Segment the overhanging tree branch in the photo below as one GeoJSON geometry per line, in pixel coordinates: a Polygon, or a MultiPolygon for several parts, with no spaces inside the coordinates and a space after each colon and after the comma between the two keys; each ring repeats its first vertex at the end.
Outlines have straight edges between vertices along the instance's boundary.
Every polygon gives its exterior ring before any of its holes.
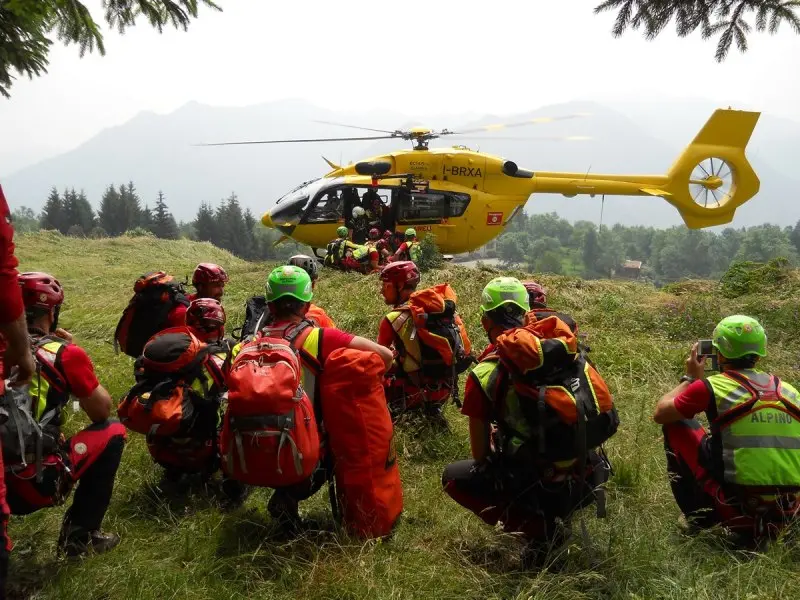
{"type": "MultiPolygon", "coordinates": [[[[54,34],[61,43],[78,45],[81,58],[87,53],[96,51],[103,55],[105,51],[101,29],[86,6],[79,0],[0,0],[0,95],[10,98],[10,89],[15,78],[12,72],[33,78],[47,72],[49,49],[53,42],[50,36],[54,34]]],[[[161,33],[166,25],[185,31],[192,20],[198,17],[200,7],[204,6],[218,11],[222,9],[212,0],[103,0],[104,18],[107,23],[121,33],[135,24],[141,15],[161,33]]]]}

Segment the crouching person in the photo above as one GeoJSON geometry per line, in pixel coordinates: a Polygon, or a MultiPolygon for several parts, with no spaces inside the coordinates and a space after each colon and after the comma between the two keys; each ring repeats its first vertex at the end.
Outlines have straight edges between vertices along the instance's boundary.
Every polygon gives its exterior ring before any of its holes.
{"type": "Polygon", "coordinates": [[[123,423],[130,429],[146,436],[148,449],[154,461],[165,469],[164,480],[174,483],[184,482],[186,476],[199,475],[204,480],[209,480],[219,467],[217,443],[218,430],[221,423],[221,403],[224,392],[224,379],[230,346],[224,340],[225,311],[216,299],[203,298],[192,301],[186,313],[186,325],[167,329],[153,336],[146,344],[142,355],[136,362],[136,384],[120,402],[118,413],[123,423]]]}
{"type": "MultiPolygon", "coordinates": [[[[284,527],[295,528],[302,524],[299,514],[299,502],[310,497],[331,477],[335,460],[327,444],[328,434],[324,410],[328,388],[321,375],[330,368],[331,373],[345,373],[346,369],[334,359],[346,351],[357,351],[365,365],[376,363],[381,372],[370,376],[380,396],[371,399],[374,405],[380,406],[388,421],[388,413],[381,390],[381,376],[392,359],[391,351],[368,340],[333,328],[321,328],[305,318],[313,297],[312,282],[307,272],[296,266],[287,265],[275,269],[269,274],[265,297],[274,320],[265,328],[233,349],[234,358],[227,380],[229,395],[220,442],[223,469],[228,476],[244,483],[274,489],[268,505],[268,512],[284,527]]],[[[354,375],[348,393],[354,395],[358,393],[357,379],[354,375]]]]}
{"type": "Polygon", "coordinates": [[[679,385],[659,401],[653,419],[663,426],[668,471],[673,494],[689,526],[700,529],[722,524],[740,534],[745,542],[761,541],[777,533],[800,513],[800,398],[796,389],[778,378],[757,368],[758,360],[766,356],[766,333],[758,321],[747,316],[735,315],[724,319],[714,328],[712,339],[694,344],[686,364],[686,372],[679,385]],[[711,426],[708,433],[694,417],[703,411],[711,426]],[[706,377],[705,365],[710,359],[718,373],[706,377]]]}
{"type": "Polygon", "coordinates": [[[73,336],[58,327],[59,312],[64,299],[64,290],[55,278],[45,273],[24,273],[19,276],[29,334],[32,340],[36,371],[29,386],[8,392],[12,400],[4,405],[7,419],[1,428],[6,468],[7,498],[12,514],[26,514],[62,503],[77,482],[72,506],[66,511],[58,543],[58,552],[71,556],[105,552],[120,543],[118,535],[101,532],[101,525],[111,499],[116,473],[120,463],[126,438],[125,428],[118,422],[109,420],[112,403],[110,395],[98,381],[92,363],[84,350],[71,342],[73,336]],[[80,406],[93,423],[67,440],[61,432],[62,412],[72,395],[77,398],[80,406]]]}
{"type": "Polygon", "coordinates": [[[493,347],[473,370],[467,381],[462,412],[469,417],[470,442],[473,459],[457,462],[446,467],[443,476],[444,490],[457,502],[492,526],[501,521],[506,531],[522,533],[527,543],[523,555],[524,566],[541,566],[550,550],[559,547],[568,537],[573,512],[598,500],[598,512],[601,517],[605,509],[602,488],[610,469],[607,462],[596,449],[617,430],[618,420],[606,383],[580,353],[575,335],[567,325],[554,316],[523,326],[529,307],[527,290],[517,279],[499,276],[485,287],[482,296],[482,324],[493,347]]]}

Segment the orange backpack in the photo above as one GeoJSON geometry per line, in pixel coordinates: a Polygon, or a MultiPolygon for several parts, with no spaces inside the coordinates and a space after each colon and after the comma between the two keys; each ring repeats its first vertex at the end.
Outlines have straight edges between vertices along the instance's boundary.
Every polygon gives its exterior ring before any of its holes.
{"type": "Polygon", "coordinates": [[[135,362],[137,382],[122,399],[117,410],[121,422],[132,431],[151,436],[184,436],[195,432],[195,423],[200,412],[197,407],[206,402],[206,398],[191,388],[196,379],[204,383],[203,368],[208,358],[208,346],[197,338],[188,327],[176,327],[167,329],[153,336],[144,347],[142,356],[135,362]]]}
{"type": "Polygon", "coordinates": [[[392,326],[402,343],[402,349],[398,348],[404,373],[420,373],[424,380],[431,382],[448,382],[455,395],[457,388],[458,376],[466,370],[474,361],[472,345],[461,317],[456,312],[457,297],[452,287],[445,283],[414,292],[410,297],[407,304],[397,309],[401,314],[393,321],[392,326]],[[414,344],[414,338],[418,338],[418,344],[414,344]]]}
{"type": "Polygon", "coordinates": [[[385,369],[382,359],[373,353],[344,348],[335,350],[327,359],[321,378],[321,406],[332,460],[337,499],[344,525],[351,532],[365,538],[381,537],[390,533],[403,508],[402,487],[394,444],[393,427],[383,391],[382,379],[385,369]]]}
{"type": "Polygon", "coordinates": [[[513,389],[519,399],[520,407],[514,418],[507,414],[498,416],[501,431],[505,428],[508,435],[514,436],[521,431],[533,431],[532,439],[522,440],[533,453],[552,460],[582,458],[587,450],[598,447],[616,432],[619,422],[612,395],[606,383],[595,368],[586,358],[571,327],[556,316],[550,316],[498,336],[494,355],[488,358],[499,359],[502,368],[496,381],[495,398],[505,398],[508,390],[513,389]],[[513,422],[520,418],[524,423],[513,422]]]}
{"type": "Polygon", "coordinates": [[[228,402],[220,438],[223,471],[230,477],[247,484],[275,488],[299,483],[312,475],[320,459],[320,438],[313,406],[301,385],[302,375],[301,364],[297,352],[288,341],[280,338],[259,337],[243,346],[233,362],[227,378],[228,402]]]}

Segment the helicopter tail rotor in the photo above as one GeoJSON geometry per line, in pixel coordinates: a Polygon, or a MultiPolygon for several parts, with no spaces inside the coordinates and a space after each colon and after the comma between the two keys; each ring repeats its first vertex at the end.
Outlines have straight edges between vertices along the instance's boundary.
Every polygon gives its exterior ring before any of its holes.
{"type": "Polygon", "coordinates": [[[645,193],[663,197],[677,208],[687,226],[694,229],[729,223],[733,218],[736,209],[749,200],[759,191],[760,181],[745,155],[745,150],[761,113],[719,109],[713,114],[692,142],[683,152],[669,170],[665,184],[655,189],[643,189],[645,193]]]}

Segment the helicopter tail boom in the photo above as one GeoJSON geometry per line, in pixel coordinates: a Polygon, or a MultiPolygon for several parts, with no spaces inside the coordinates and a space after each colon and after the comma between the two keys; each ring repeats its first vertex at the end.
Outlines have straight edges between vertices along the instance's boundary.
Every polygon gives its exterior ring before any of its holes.
{"type": "Polygon", "coordinates": [[[606,175],[574,173],[537,172],[532,182],[534,193],[558,193],[569,197],[580,194],[597,195],[654,196],[662,197],[678,209],[688,228],[701,228],[728,223],[732,220],[736,209],[754,196],[759,191],[760,181],[745,156],[745,149],[761,113],[718,109],[674,163],[666,175],[606,175]]]}

